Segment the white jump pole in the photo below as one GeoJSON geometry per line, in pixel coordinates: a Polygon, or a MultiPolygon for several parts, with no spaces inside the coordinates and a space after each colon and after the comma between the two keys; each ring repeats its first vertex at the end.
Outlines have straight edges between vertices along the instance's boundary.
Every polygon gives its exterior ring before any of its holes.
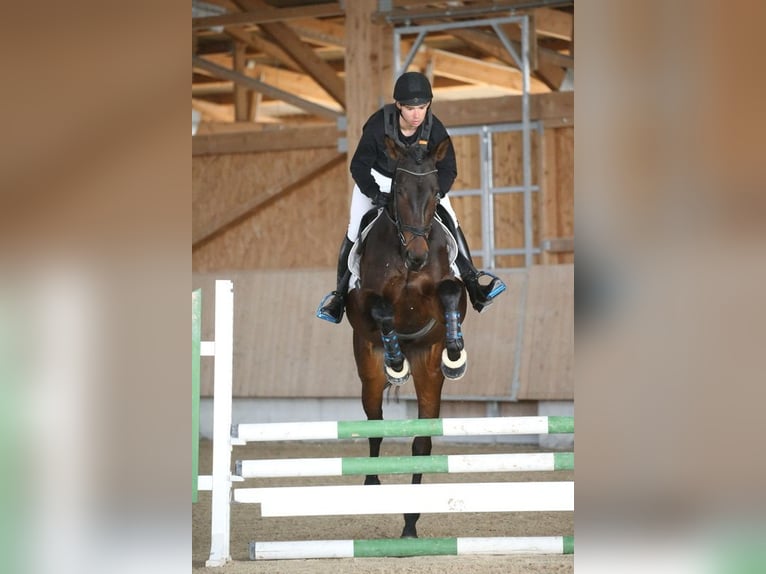
{"type": "Polygon", "coordinates": [[[234,490],[234,501],[241,503],[260,503],[262,517],[287,516],[312,516],[423,513],[574,511],[574,482],[520,482],[410,484],[376,485],[374,489],[366,485],[345,485],[294,487],[243,488],[234,490]]]}

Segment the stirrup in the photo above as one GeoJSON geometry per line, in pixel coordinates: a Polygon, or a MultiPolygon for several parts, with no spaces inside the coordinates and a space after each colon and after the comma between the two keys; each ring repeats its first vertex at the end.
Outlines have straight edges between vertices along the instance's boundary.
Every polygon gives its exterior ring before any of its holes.
{"type": "Polygon", "coordinates": [[[490,273],[481,271],[471,275],[465,282],[473,308],[479,313],[483,312],[494,302],[494,298],[506,290],[506,285],[500,278],[490,273]],[[489,284],[483,286],[479,282],[479,278],[483,276],[488,276],[492,278],[489,284]]]}
{"type": "Polygon", "coordinates": [[[333,291],[324,297],[316,311],[316,317],[327,321],[336,324],[340,323],[343,317],[344,311],[344,297],[339,291],[333,291]],[[336,305],[336,309],[332,309],[333,304],[337,299],[340,302],[336,305]],[[332,314],[334,310],[336,314],[332,314]]]}
{"type": "Polygon", "coordinates": [[[476,281],[480,289],[485,296],[487,301],[490,302],[497,296],[506,290],[506,285],[500,278],[490,273],[482,271],[479,271],[476,275],[476,281]],[[489,284],[485,286],[479,285],[479,279],[483,276],[488,276],[492,278],[489,284]]]}

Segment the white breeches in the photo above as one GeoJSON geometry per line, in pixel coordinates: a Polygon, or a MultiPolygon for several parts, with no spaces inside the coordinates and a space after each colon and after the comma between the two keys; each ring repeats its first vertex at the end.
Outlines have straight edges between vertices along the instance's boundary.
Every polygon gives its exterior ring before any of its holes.
{"type": "MultiPolygon", "coordinates": [[[[347,236],[349,240],[356,241],[360,231],[359,227],[363,217],[368,211],[374,207],[373,201],[362,193],[359,187],[355,185],[353,190],[350,208],[349,224],[347,231],[347,236]]],[[[371,173],[378,185],[383,193],[390,193],[391,187],[391,179],[385,176],[373,169],[371,173]]],[[[456,229],[458,226],[457,217],[450,203],[448,195],[440,199],[440,203],[451,216],[456,229]]]]}

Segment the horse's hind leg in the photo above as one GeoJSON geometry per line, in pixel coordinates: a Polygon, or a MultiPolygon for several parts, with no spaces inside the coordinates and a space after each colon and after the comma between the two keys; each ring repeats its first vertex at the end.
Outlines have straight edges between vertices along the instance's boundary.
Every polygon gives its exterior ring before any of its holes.
{"type": "MultiPolygon", "coordinates": [[[[417,532],[416,525],[421,513],[404,513],[404,527],[401,536],[403,538],[417,538],[417,532]]],[[[415,437],[412,444],[412,456],[427,456],[431,454],[432,446],[431,437],[415,437]]],[[[421,484],[422,480],[422,473],[412,475],[412,484],[421,484]]]]}
{"type": "Polygon", "coordinates": [[[444,311],[446,331],[445,348],[442,354],[441,370],[446,377],[451,380],[458,380],[465,374],[467,365],[467,355],[464,349],[464,342],[461,329],[461,319],[459,307],[462,294],[462,287],[454,280],[445,280],[440,283],[437,289],[444,311]]]}
{"type": "MultiPolygon", "coordinates": [[[[413,377],[416,389],[418,404],[418,419],[424,419],[439,418],[441,395],[444,378],[439,369],[439,346],[435,346],[413,361],[413,377]]],[[[412,456],[427,456],[431,454],[432,448],[432,440],[430,436],[418,436],[413,439],[412,446],[412,456]]],[[[403,515],[405,522],[401,537],[406,538],[417,538],[416,524],[420,516],[420,513],[407,513],[403,515]]],[[[422,480],[422,474],[412,474],[412,484],[420,484],[422,480]]]]}

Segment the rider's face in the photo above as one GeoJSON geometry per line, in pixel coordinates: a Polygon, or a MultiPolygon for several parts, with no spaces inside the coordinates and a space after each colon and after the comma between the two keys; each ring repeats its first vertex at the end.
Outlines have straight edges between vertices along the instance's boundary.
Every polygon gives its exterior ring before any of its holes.
{"type": "Polygon", "coordinates": [[[401,126],[404,128],[414,129],[423,123],[430,102],[428,103],[414,106],[410,105],[397,104],[400,110],[402,119],[405,125],[401,126]]]}

